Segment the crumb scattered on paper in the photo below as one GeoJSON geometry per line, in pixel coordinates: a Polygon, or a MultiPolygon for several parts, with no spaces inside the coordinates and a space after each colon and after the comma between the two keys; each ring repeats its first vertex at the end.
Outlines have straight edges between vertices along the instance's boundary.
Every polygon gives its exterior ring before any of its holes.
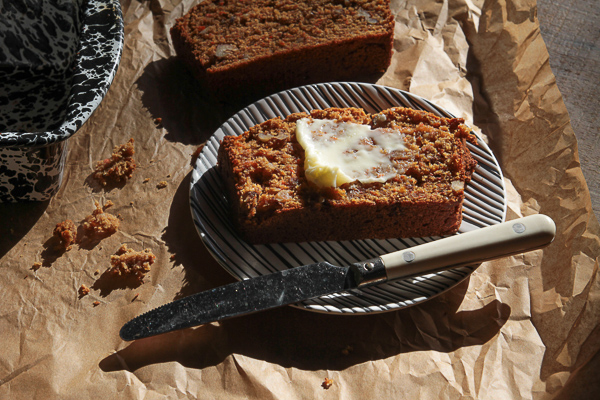
{"type": "Polygon", "coordinates": [[[84,284],[82,284],[79,289],[79,293],[81,297],[82,297],[89,294],[90,293],[90,289],[84,284]]]}
{"type": "Polygon", "coordinates": [[[115,254],[111,256],[111,268],[107,271],[111,274],[118,276],[135,276],[138,280],[143,280],[144,276],[150,271],[150,266],[154,263],[156,256],[148,249],[139,252],[129,248],[124,243],[115,254]]]}
{"type": "Polygon", "coordinates": [[[321,386],[325,389],[329,389],[333,384],[333,379],[327,378],[326,377],[321,386]]]}
{"type": "Polygon", "coordinates": [[[346,356],[350,354],[353,350],[353,347],[349,345],[347,345],[342,351],[341,353],[346,356]]]}
{"type": "Polygon", "coordinates": [[[91,213],[93,214],[87,216],[81,224],[87,235],[91,235],[97,237],[104,237],[109,236],[117,231],[120,223],[118,218],[109,213],[105,213],[99,203],[95,202],[96,209],[91,213]]]}
{"type": "Polygon", "coordinates": [[[34,271],[36,271],[41,268],[42,264],[41,262],[34,262],[31,269],[34,271]]]}
{"type": "Polygon", "coordinates": [[[67,218],[66,220],[56,224],[53,235],[59,239],[62,245],[67,251],[72,248],[72,244],[76,243],[77,237],[77,229],[73,221],[67,218]]]}
{"type": "Polygon", "coordinates": [[[127,143],[120,145],[114,147],[111,157],[97,162],[94,172],[93,177],[104,186],[109,182],[119,183],[131,178],[137,166],[133,157],[135,153],[134,146],[134,140],[132,137],[127,143]]]}
{"type": "Polygon", "coordinates": [[[161,181],[157,184],[157,188],[160,189],[167,187],[168,183],[165,181],[161,181]]]}

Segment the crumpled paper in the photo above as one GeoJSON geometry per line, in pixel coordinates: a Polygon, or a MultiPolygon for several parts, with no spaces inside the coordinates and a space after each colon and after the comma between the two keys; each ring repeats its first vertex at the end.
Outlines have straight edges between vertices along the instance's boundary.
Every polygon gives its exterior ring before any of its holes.
{"type": "Polygon", "coordinates": [[[325,315],[287,307],[132,342],[122,342],[117,331],[131,318],[174,299],[234,281],[205,250],[190,218],[188,195],[193,153],[235,109],[217,106],[198,91],[192,77],[175,58],[167,29],[196,2],[175,0],[123,1],[125,47],[118,73],[104,101],[82,129],[70,141],[64,183],[56,197],[46,203],[0,204],[0,330],[3,344],[0,356],[0,398],[22,399],[131,398],[298,399],[302,398],[537,399],[594,398],[600,387],[595,373],[600,365],[600,289],[598,280],[599,228],[579,164],[576,139],[550,67],[547,52],[539,31],[535,0],[391,1],[396,21],[393,63],[378,83],[414,92],[464,118],[487,139],[503,170],[509,199],[507,219],[538,213],[548,214],[556,221],[558,232],[555,242],[547,248],[482,264],[467,280],[446,293],[417,306],[384,314],[360,316],[325,315]],[[95,200],[103,204],[110,200],[115,205],[107,210],[122,219],[120,231],[100,241],[59,253],[53,249],[52,231],[56,223],[68,218],[79,221],[92,212],[95,200]],[[142,285],[119,285],[99,279],[122,242],[136,250],[151,249],[158,259],[142,285]],[[90,177],[95,163],[130,138],[134,138],[138,169],[126,185],[98,188],[90,177]],[[77,292],[82,283],[92,288],[83,298],[77,292]]]}

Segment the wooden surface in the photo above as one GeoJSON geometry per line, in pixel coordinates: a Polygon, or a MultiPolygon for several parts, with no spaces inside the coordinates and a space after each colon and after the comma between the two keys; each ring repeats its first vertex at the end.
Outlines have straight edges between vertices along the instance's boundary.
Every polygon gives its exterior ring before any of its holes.
{"type": "Polygon", "coordinates": [[[581,166],[589,188],[595,215],[600,221],[600,53],[600,0],[538,0],[538,16],[541,32],[550,56],[550,64],[571,119],[571,123],[577,137],[581,166]]]}

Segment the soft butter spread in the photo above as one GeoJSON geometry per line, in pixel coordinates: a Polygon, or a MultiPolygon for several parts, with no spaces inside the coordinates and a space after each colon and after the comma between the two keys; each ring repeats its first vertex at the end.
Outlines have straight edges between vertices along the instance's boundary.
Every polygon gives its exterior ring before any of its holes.
{"type": "Polygon", "coordinates": [[[362,183],[384,182],[395,176],[399,172],[393,160],[397,156],[399,151],[406,151],[403,134],[388,128],[371,129],[370,126],[353,123],[309,118],[302,118],[296,122],[296,131],[297,139],[305,151],[305,157],[304,168],[307,179],[320,187],[337,187],[349,182],[358,181],[362,183]]]}

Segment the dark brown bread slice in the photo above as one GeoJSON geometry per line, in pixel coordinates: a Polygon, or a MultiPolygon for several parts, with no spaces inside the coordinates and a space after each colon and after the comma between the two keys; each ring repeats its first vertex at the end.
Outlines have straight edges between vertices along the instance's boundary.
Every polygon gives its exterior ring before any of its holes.
{"type": "Polygon", "coordinates": [[[390,64],[393,42],[394,21],[389,6],[389,0],[343,0],[339,1],[323,0],[206,0],[194,7],[171,28],[172,41],[178,55],[204,85],[215,97],[224,99],[230,96],[251,95],[255,97],[306,84],[331,81],[372,79],[382,75],[390,64]]]}
{"type": "Polygon", "coordinates": [[[344,184],[336,188],[318,188],[307,180],[304,173],[304,150],[295,138],[296,121],[309,115],[305,113],[294,114],[284,119],[275,118],[253,127],[242,135],[225,137],[219,149],[218,167],[226,189],[234,223],[241,237],[250,243],[289,242],[336,240],[377,239],[442,235],[456,232],[461,222],[465,186],[469,181],[476,164],[466,145],[467,141],[475,142],[475,137],[460,119],[440,118],[430,113],[404,108],[393,108],[374,115],[367,115],[363,110],[352,108],[311,111],[311,118],[353,122],[378,127],[391,127],[405,134],[406,153],[401,157],[406,171],[383,183],[363,184],[357,181],[344,184]]]}

